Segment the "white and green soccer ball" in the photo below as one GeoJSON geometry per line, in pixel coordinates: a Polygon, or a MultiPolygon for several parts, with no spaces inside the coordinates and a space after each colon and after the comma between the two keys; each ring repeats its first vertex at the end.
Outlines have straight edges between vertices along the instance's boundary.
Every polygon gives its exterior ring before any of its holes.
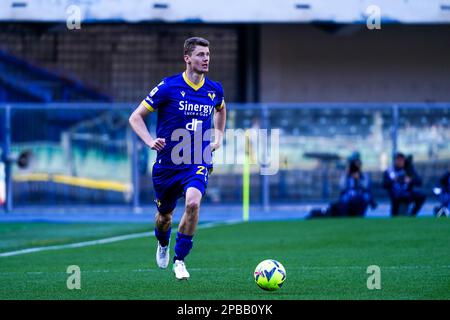
{"type": "Polygon", "coordinates": [[[261,289],[269,291],[273,291],[277,290],[281,288],[286,278],[286,273],[285,269],[281,263],[275,260],[268,259],[259,263],[255,270],[254,274],[254,278],[256,283],[261,289]]]}

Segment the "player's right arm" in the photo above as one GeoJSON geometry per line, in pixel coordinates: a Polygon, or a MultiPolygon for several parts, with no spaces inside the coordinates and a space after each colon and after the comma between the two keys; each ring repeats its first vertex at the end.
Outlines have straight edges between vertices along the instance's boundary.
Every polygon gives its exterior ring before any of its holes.
{"type": "Polygon", "coordinates": [[[148,129],[145,123],[145,118],[151,113],[164,106],[168,99],[168,94],[169,89],[167,83],[166,85],[163,79],[156,87],[154,87],[151,91],[135,110],[129,118],[129,122],[131,126],[134,131],[144,142],[148,146],[153,150],[160,151],[164,148],[165,144],[165,138],[158,138],[154,139],[150,134],[148,129]]]}
{"type": "Polygon", "coordinates": [[[160,151],[164,148],[165,144],[165,139],[159,138],[154,139],[150,134],[148,129],[145,123],[145,119],[151,112],[142,102],[134,111],[131,115],[129,119],[129,123],[133,130],[142,140],[149,147],[154,150],[160,151]]]}

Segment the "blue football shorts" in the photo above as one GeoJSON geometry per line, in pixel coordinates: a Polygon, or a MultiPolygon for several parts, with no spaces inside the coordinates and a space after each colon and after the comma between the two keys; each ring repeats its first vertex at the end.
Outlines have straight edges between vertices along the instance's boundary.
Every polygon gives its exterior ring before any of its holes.
{"type": "Polygon", "coordinates": [[[206,191],[208,182],[208,177],[212,170],[213,169],[202,165],[193,165],[183,168],[175,168],[165,167],[155,162],[152,169],[152,179],[156,197],[155,202],[159,213],[168,213],[174,210],[176,206],[177,200],[185,195],[188,188],[193,187],[199,190],[204,195],[206,191]]]}

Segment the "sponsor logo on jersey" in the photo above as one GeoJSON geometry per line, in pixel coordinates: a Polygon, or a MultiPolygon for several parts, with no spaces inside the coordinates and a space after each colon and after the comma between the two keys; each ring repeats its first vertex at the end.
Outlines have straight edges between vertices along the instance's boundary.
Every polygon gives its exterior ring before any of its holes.
{"type": "Polygon", "coordinates": [[[153,88],[149,95],[151,97],[153,97],[159,89],[157,88],[159,87],[155,87],[154,90],[153,88]]]}
{"type": "Polygon", "coordinates": [[[197,114],[200,115],[200,114],[205,115],[210,115],[213,110],[214,107],[211,105],[196,104],[190,103],[189,102],[185,100],[181,100],[180,102],[179,100],[179,110],[183,111],[188,112],[193,115],[197,114]]]}
{"type": "Polygon", "coordinates": [[[186,124],[186,129],[190,131],[196,131],[198,126],[200,125],[201,126],[203,122],[204,121],[200,120],[194,118],[190,123],[186,124]]]}

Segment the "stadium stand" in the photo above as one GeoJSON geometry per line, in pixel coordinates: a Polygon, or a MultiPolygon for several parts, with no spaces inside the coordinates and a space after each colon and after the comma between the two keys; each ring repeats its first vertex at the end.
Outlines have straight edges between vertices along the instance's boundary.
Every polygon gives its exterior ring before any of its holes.
{"type": "Polygon", "coordinates": [[[64,75],[59,75],[25,61],[5,52],[0,51],[0,102],[41,102],[45,103],[54,102],[70,102],[95,101],[110,102],[111,98],[108,96],[90,88],[80,81],[70,78],[64,75]]]}

